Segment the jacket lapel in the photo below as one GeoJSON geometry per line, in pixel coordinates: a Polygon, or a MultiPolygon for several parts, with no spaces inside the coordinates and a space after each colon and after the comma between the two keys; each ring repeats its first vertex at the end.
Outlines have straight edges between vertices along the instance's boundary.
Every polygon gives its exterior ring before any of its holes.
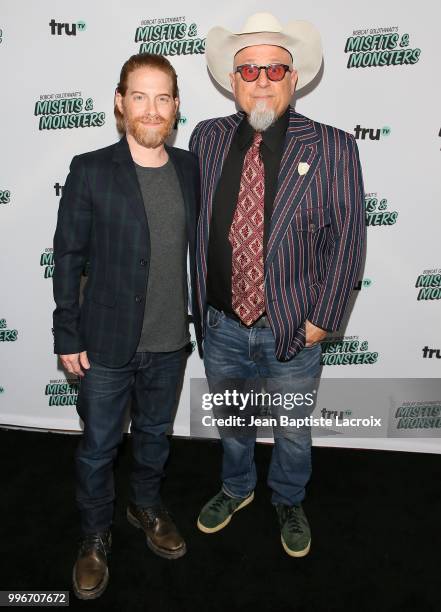
{"type": "Polygon", "coordinates": [[[201,199],[202,203],[197,232],[200,252],[198,257],[199,279],[199,301],[201,308],[206,308],[206,284],[208,251],[210,227],[214,197],[223,166],[235,133],[244,115],[243,111],[233,115],[216,120],[215,124],[201,139],[198,149],[201,183],[201,199]]]}
{"type": "Polygon", "coordinates": [[[215,128],[207,137],[207,141],[204,146],[207,156],[207,163],[202,181],[203,198],[208,204],[207,208],[208,224],[211,220],[212,207],[217,185],[220,178],[224,162],[229,151],[235,133],[244,116],[243,111],[227,117],[220,119],[215,128]]]}
{"type": "Polygon", "coordinates": [[[126,197],[133,212],[143,226],[147,229],[147,220],[141,192],[134,164],[125,135],[115,146],[113,161],[116,166],[116,180],[122,192],[126,197]]]}
{"type": "Polygon", "coordinates": [[[277,191],[272,212],[265,265],[267,272],[282,239],[318,167],[321,158],[318,149],[319,138],[312,121],[296,113],[291,106],[289,121],[277,184],[277,191]],[[303,174],[299,174],[299,166],[301,162],[309,164],[307,172],[303,174]]]}

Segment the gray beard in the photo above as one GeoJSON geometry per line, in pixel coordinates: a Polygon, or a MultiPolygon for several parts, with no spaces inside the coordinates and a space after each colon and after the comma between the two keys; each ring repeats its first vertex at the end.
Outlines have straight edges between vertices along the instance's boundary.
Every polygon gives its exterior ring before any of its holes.
{"type": "Polygon", "coordinates": [[[255,131],[262,132],[269,128],[277,119],[275,111],[272,109],[267,109],[265,102],[258,101],[248,117],[248,121],[255,131]]]}

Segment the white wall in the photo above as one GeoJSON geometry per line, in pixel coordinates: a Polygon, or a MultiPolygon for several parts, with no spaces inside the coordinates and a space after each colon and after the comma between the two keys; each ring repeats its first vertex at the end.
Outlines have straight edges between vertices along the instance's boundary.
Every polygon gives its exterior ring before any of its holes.
{"type": "MultiPolygon", "coordinates": [[[[318,0],[288,12],[286,1],[272,0],[271,5],[258,1],[203,3],[192,0],[147,4],[141,0],[100,2],[45,0],[35,3],[3,0],[0,10],[0,62],[2,78],[0,101],[1,164],[0,169],[0,265],[2,285],[0,304],[0,423],[54,429],[79,430],[79,424],[74,405],[51,405],[47,386],[66,379],[52,352],[52,282],[44,273],[50,270],[50,255],[59,199],[54,184],[63,185],[71,158],[76,154],[105,146],[117,140],[113,114],[113,94],[123,62],[141,48],[134,36],[142,21],[179,17],[187,26],[186,40],[204,39],[209,28],[219,24],[238,32],[249,14],[270,9],[280,20],[305,19],[314,22],[323,34],[324,62],[321,80],[316,88],[296,100],[296,109],[307,116],[354,133],[356,128],[390,128],[390,135],[381,134],[379,140],[358,139],[366,192],[371,195],[370,208],[381,201],[385,211],[398,213],[395,224],[369,226],[366,265],[360,280],[365,279],[341,337],[355,337],[379,357],[370,365],[324,365],[324,378],[438,378],[441,360],[434,355],[423,358],[423,347],[441,349],[440,304],[441,290],[433,289],[434,299],[417,299],[416,280],[427,270],[441,270],[441,255],[439,247],[440,207],[440,105],[438,28],[441,10],[437,3],[418,3],[400,0],[349,3],[342,0],[318,0]],[[345,53],[346,41],[355,31],[388,28],[399,34],[398,49],[421,49],[412,56],[419,61],[408,65],[347,68],[350,53],[345,53]],[[39,129],[42,118],[34,114],[41,96],[80,92],[84,103],[91,98],[95,117],[100,126],[59,129],[39,129]],[[81,20],[86,26],[69,36],[55,24],[65,22],[70,33],[81,20]]],[[[233,113],[235,104],[212,84],[201,53],[170,56],[179,76],[182,120],[175,144],[186,149],[191,131],[200,119],[233,113]]],[[[441,440],[415,439],[340,440],[319,438],[316,443],[441,452],[441,440]]],[[[190,361],[175,426],[175,434],[189,434],[189,378],[203,378],[203,365],[194,353],[190,361]]],[[[200,41],[187,44],[189,50],[201,48],[200,41]]]]}

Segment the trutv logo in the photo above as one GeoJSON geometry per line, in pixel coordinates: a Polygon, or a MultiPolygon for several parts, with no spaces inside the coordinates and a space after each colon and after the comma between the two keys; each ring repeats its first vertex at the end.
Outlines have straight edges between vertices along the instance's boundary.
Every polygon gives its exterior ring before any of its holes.
{"type": "Polygon", "coordinates": [[[380,138],[389,136],[391,132],[391,128],[387,126],[380,128],[366,128],[362,127],[358,124],[354,129],[355,139],[360,140],[370,139],[371,140],[380,140],[380,138]]]}
{"type": "Polygon", "coordinates": [[[75,23],[66,23],[56,22],[54,17],[49,23],[51,35],[56,36],[54,35],[60,36],[64,34],[68,36],[77,36],[77,31],[81,32],[86,30],[86,23],[83,21],[79,21],[75,23]]]}
{"type": "Polygon", "coordinates": [[[369,288],[372,284],[372,280],[368,278],[364,278],[364,279],[359,280],[357,284],[353,287],[353,289],[359,291],[363,288],[369,288]]]}
{"type": "Polygon", "coordinates": [[[426,345],[422,350],[423,356],[424,359],[429,358],[431,359],[435,357],[438,359],[441,359],[441,349],[437,348],[430,348],[426,345]]]}

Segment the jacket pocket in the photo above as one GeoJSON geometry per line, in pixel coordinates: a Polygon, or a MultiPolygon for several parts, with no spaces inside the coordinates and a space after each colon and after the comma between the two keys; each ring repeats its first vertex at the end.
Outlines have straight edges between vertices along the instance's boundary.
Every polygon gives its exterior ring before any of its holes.
{"type": "Polygon", "coordinates": [[[329,209],[324,207],[304,207],[300,205],[293,216],[294,227],[296,231],[303,231],[313,233],[330,224],[330,220],[329,209]]]}

